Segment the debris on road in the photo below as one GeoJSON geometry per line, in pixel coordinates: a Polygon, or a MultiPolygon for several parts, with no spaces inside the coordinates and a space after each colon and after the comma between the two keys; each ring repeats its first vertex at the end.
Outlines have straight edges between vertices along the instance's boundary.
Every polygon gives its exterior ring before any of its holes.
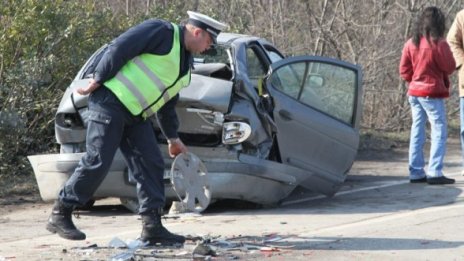
{"type": "MultiPolygon", "coordinates": [[[[187,242],[182,246],[147,246],[142,242],[138,240],[130,240],[124,241],[117,237],[111,239],[107,246],[101,247],[90,243],[86,246],[73,248],[69,251],[64,248],[63,255],[79,257],[88,260],[98,259],[103,256],[109,260],[114,261],[131,261],[168,259],[183,260],[232,260],[247,259],[251,257],[269,257],[284,251],[289,252],[295,246],[288,241],[289,237],[284,236],[273,233],[260,236],[245,236],[241,235],[227,238],[219,236],[186,236],[187,242]]],[[[294,240],[298,236],[291,236],[294,240]]]]}

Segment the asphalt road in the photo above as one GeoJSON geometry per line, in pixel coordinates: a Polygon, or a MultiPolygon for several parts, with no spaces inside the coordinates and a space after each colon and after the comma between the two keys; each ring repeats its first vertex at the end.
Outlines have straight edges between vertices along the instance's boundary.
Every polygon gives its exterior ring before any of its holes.
{"type": "MultiPolygon", "coordinates": [[[[173,232],[209,240],[204,245],[210,250],[214,250],[217,256],[210,260],[438,260],[464,260],[464,205],[463,198],[464,178],[461,174],[461,163],[458,141],[450,140],[445,168],[445,175],[456,178],[456,185],[432,186],[424,184],[409,184],[407,178],[407,155],[405,150],[361,153],[350,172],[349,178],[341,191],[331,198],[323,197],[301,189],[297,190],[277,208],[263,209],[222,205],[208,210],[203,215],[182,214],[166,220],[164,224],[173,232]]],[[[87,234],[87,241],[67,241],[45,231],[45,224],[52,204],[23,200],[11,205],[2,206],[0,213],[0,260],[119,260],[170,260],[191,260],[194,249],[198,241],[190,240],[181,248],[122,249],[115,249],[109,246],[117,239],[133,244],[140,232],[141,223],[137,216],[117,205],[118,201],[109,199],[99,202],[91,211],[82,211],[74,223],[87,234]]]]}

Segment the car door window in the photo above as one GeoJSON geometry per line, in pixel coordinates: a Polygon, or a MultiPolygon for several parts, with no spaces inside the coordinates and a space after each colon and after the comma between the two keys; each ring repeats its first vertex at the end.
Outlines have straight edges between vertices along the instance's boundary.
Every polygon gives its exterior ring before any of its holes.
{"type": "Polygon", "coordinates": [[[278,53],[274,51],[270,50],[266,50],[269,57],[271,61],[271,63],[273,63],[283,59],[283,57],[278,53]]]}
{"type": "Polygon", "coordinates": [[[246,52],[247,66],[248,77],[255,87],[258,85],[258,80],[264,76],[266,72],[265,66],[261,60],[258,55],[252,47],[248,48],[247,48],[246,52]]]}
{"type": "Polygon", "coordinates": [[[275,87],[291,97],[306,105],[310,106],[343,122],[352,125],[354,124],[355,100],[357,81],[356,72],[349,68],[322,62],[309,62],[305,61],[286,65],[279,68],[274,72],[271,78],[271,82],[275,87]]]}
{"type": "Polygon", "coordinates": [[[291,64],[287,66],[282,67],[274,73],[271,79],[273,86],[280,90],[289,96],[293,98],[297,99],[301,88],[304,71],[306,66],[305,63],[297,63],[295,64],[291,64]]]}

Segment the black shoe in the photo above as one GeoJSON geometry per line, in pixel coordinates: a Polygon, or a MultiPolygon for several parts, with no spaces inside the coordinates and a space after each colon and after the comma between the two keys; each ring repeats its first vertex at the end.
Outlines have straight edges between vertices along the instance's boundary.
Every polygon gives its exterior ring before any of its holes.
{"type": "Polygon", "coordinates": [[[47,227],[46,225],[47,230],[53,233],[57,233],[60,237],[71,240],[85,240],[86,236],[85,234],[76,228],[72,221],[72,216],[73,207],[68,207],[64,205],[57,200],[53,208],[52,213],[49,217],[47,227]]]}
{"type": "Polygon", "coordinates": [[[428,178],[427,179],[427,183],[430,185],[438,185],[449,184],[453,184],[455,183],[455,179],[448,178],[444,176],[440,176],[442,177],[428,178]]]}
{"type": "Polygon", "coordinates": [[[410,179],[410,183],[425,183],[427,182],[427,178],[425,177],[417,179],[410,179]]]}
{"type": "Polygon", "coordinates": [[[161,220],[161,215],[157,213],[151,213],[148,215],[142,215],[142,219],[143,227],[141,236],[140,240],[144,242],[148,242],[148,246],[159,245],[169,245],[182,244],[186,241],[184,236],[174,234],[170,232],[162,225],[161,220]]]}

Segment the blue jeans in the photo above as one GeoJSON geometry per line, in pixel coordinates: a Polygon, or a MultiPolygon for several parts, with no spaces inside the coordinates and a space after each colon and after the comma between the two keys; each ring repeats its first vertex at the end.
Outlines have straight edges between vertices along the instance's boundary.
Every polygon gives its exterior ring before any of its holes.
{"type": "Polygon", "coordinates": [[[426,176],[430,178],[443,176],[442,170],[444,158],[446,151],[447,128],[447,124],[445,102],[444,98],[430,98],[409,96],[408,100],[411,106],[412,120],[412,124],[410,137],[409,156],[409,171],[410,179],[418,179],[426,176]],[[426,124],[427,118],[431,126],[431,141],[430,154],[427,173],[424,170],[425,163],[423,149],[426,139],[426,124]]]}

